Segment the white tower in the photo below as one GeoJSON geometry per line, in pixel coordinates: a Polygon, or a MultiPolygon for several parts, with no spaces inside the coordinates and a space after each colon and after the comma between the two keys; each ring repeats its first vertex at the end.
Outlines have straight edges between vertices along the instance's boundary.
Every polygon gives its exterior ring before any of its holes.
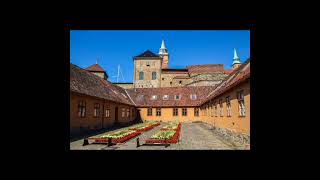
{"type": "Polygon", "coordinates": [[[165,46],[164,40],[162,40],[161,48],[159,50],[159,54],[161,58],[162,56],[162,63],[161,68],[163,69],[167,69],[168,67],[168,58],[169,54],[168,56],[168,51],[165,46]]]}
{"type": "Polygon", "coordinates": [[[240,59],[237,54],[235,47],[234,50],[234,56],[232,65],[232,69],[236,69],[237,68],[241,65],[240,60],[240,59]]]}

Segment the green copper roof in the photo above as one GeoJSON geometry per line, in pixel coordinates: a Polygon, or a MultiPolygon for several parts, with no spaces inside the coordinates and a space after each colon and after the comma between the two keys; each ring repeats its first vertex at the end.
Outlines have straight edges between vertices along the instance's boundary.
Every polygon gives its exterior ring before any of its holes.
{"type": "Polygon", "coordinates": [[[235,64],[240,64],[240,59],[237,54],[235,47],[234,49],[234,56],[232,65],[235,64]]]}

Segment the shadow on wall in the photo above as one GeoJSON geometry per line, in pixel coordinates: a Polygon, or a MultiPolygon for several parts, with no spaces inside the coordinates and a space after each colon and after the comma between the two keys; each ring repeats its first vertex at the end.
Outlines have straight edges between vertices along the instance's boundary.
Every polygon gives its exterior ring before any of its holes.
{"type": "Polygon", "coordinates": [[[137,115],[134,121],[136,123],[143,123],[143,120],[141,119],[140,110],[137,110],[137,115]]]}

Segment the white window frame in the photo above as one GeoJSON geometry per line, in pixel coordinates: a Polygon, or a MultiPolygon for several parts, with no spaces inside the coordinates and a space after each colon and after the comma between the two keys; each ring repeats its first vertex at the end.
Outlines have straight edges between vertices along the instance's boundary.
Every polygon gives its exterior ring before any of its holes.
{"type": "Polygon", "coordinates": [[[120,117],[125,117],[125,108],[122,108],[122,116],[120,117]]]}
{"type": "Polygon", "coordinates": [[[131,116],[130,115],[130,109],[127,108],[127,117],[131,116]]]}
{"type": "Polygon", "coordinates": [[[106,109],[105,113],[106,111],[105,116],[107,118],[111,117],[110,116],[110,109],[108,109],[110,108],[106,109]]]}
{"type": "Polygon", "coordinates": [[[156,108],[156,116],[161,116],[161,108],[156,108]],[[159,115],[158,115],[158,112],[159,112],[159,115]],[[158,111],[158,110],[160,110],[158,111]]]}
{"type": "Polygon", "coordinates": [[[163,98],[163,100],[169,100],[169,95],[164,95],[163,98]]]}
{"type": "Polygon", "coordinates": [[[227,117],[231,117],[231,103],[230,96],[227,96],[226,99],[226,103],[227,113],[227,117]]]}
{"type": "Polygon", "coordinates": [[[239,90],[237,95],[238,101],[239,107],[238,105],[239,109],[239,116],[244,117],[245,117],[245,112],[246,114],[245,109],[244,96],[244,92],[243,90],[239,90]]]}

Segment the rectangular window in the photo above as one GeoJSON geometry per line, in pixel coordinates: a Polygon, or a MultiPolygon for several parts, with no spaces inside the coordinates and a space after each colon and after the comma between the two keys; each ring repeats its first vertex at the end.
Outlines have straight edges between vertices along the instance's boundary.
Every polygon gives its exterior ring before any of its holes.
{"type": "Polygon", "coordinates": [[[194,108],[194,116],[199,116],[199,108],[194,108]]]}
{"type": "Polygon", "coordinates": [[[182,108],[182,116],[187,116],[187,108],[182,108]]]}
{"type": "Polygon", "coordinates": [[[130,115],[130,109],[127,109],[127,117],[131,116],[130,115]]]}
{"type": "Polygon", "coordinates": [[[94,117],[99,117],[100,113],[100,104],[99,103],[95,103],[94,106],[94,117]]]}
{"type": "Polygon", "coordinates": [[[79,101],[78,106],[78,116],[81,117],[85,117],[86,109],[86,102],[84,101],[79,101]]]}
{"type": "Polygon", "coordinates": [[[161,108],[157,108],[156,111],[156,116],[161,116],[161,108]]]}
{"type": "Polygon", "coordinates": [[[215,117],[219,117],[218,116],[217,104],[218,103],[214,102],[214,107],[215,105],[214,109],[215,107],[215,117]]]}
{"type": "Polygon", "coordinates": [[[230,96],[227,96],[226,99],[227,115],[227,117],[231,117],[231,109],[230,96]]]}
{"type": "Polygon", "coordinates": [[[147,116],[152,116],[152,108],[148,108],[147,112],[147,116]]]}
{"type": "Polygon", "coordinates": [[[173,108],[173,116],[178,116],[178,108],[173,108]]]}
{"type": "Polygon", "coordinates": [[[239,106],[239,116],[245,116],[245,110],[244,97],[243,90],[242,90],[240,91],[239,91],[237,95],[239,106]]]}
{"type": "Polygon", "coordinates": [[[125,117],[125,108],[122,108],[122,117],[125,117]]]}
{"type": "Polygon", "coordinates": [[[175,95],[175,100],[180,100],[181,96],[182,95],[175,95]]]}
{"type": "Polygon", "coordinates": [[[204,110],[205,112],[205,116],[209,115],[208,114],[207,110],[207,106],[206,105],[204,110]]]}
{"type": "Polygon", "coordinates": [[[110,117],[110,109],[106,109],[106,117],[110,117]]]}
{"type": "Polygon", "coordinates": [[[169,95],[164,95],[163,98],[163,100],[168,100],[169,99],[169,95]]]}
{"type": "Polygon", "coordinates": [[[144,78],[144,73],[143,72],[139,72],[139,80],[143,80],[144,78]]]}
{"type": "Polygon", "coordinates": [[[152,72],[152,80],[155,80],[156,78],[156,72],[152,72]]]}
{"type": "Polygon", "coordinates": [[[220,115],[222,118],[223,114],[223,106],[222,99],[219,100],[219,105],[220,115]]]}

